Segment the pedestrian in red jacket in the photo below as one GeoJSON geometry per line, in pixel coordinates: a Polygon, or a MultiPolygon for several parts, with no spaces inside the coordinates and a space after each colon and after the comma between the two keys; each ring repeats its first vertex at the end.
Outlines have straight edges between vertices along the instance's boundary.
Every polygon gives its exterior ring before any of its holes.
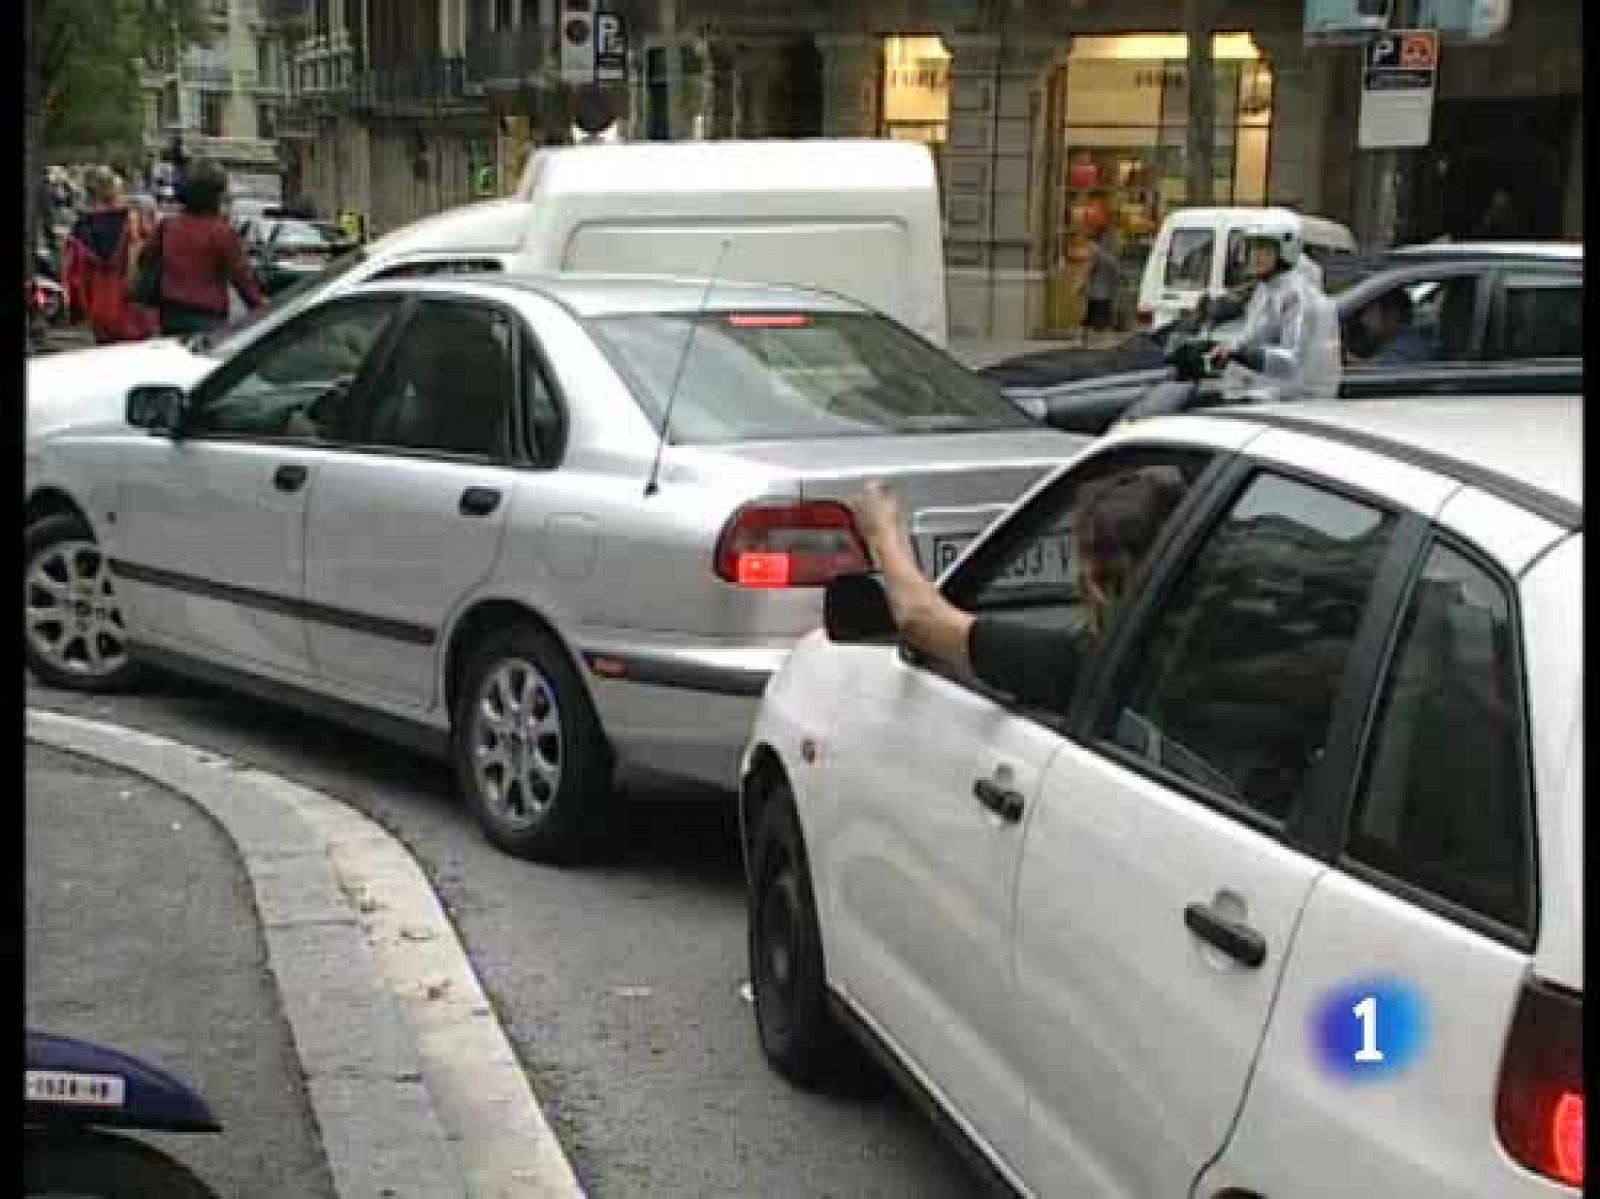
{"type": "Polygon", "coordinates": [[[229,288],[237,289],[246,305],[255,310],[267,301],[249,266],[241,239],[220,212],[226,189],[226,176],[213,162],[201,161],[191,165],[185,180],[182,211],[162,221],[154,236],[152,250],[161,256],[160,324],[163,335],[182,335],[208,331],[226,322],[229,314],[229,288]]]}
{"type": "Polygon", "coordinates": [[[106,167],[94,167],[85,173],[91,208],[75,222],[67,240],[62,271],[70,309],[75,318],[85,320],[98,344],[145,339],[153,335],[157,325],[156,313],[127,299],[129,269],[143,235],[140,217],[129,210],[122,198],[120,180],[106,167]]]}

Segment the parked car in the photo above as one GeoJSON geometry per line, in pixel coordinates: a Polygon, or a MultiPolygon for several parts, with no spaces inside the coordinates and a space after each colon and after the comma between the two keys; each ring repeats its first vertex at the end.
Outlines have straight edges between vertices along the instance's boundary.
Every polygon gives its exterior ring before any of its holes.
{"type": "MultiPolygon", "coordinates": [[[[1527,244],[1516,254],[1424,247],[1397,252],[1358,269],[1347,267],[1334,298],[1342,319],[1347,357],[1340,397],[1365,400],[1420,394],[1581,394],[1583,382],[1583,263],[1580,249],[1527,244]],[[1357,362],[1347,353],[1360,344],[1361,314],[1393,293],[1402,293],[1413,315],[1413,328],[1432,348],[1433,360],[1407,363],[1357,362]]],[[[1008,395],[1045,423],[1071,432],[1102,433],[1151,388],[1169,378],[1161,358],[1170,338],[1185,331],[1177,329],[1129,343],[1120,356],[1130,369],[1057,383],[1047,381],[1055,363],[1039,356],[997,364],[981,372],[1003,385],[1008,395]]]]}
{"type": "Polygon", "coordinates": [[[942,592],[980,618],[1068,630],[1086,617],[1085,597],[1069,584],[1018,579],[1015,567],[1042,555],[1074,577],[1073,515],[1088,492],[1154,469],[1187,485],[1102,633],[1082,640],[1059,703],[1027,705],[895,645],[882,593],[858,577],[830,587],[828,629],[803,638],[767,690],[745,760],[741,806],[756,1024],[768,1060],[805,1086],[859,1071],[863,1045],[921,1098],[1004,1187],[1034,1196],[1407,1196],[1411,1199],[1575,1195],[1583,1180],[1583,664],[1582,403],[1576,397],[1520,396],[1500,400],[1276,405],[1147,421],[1107,437],[1036,487],[942,576],[942,592]]]}
{"type": "Polygon", "coordinates": [[[601,270],[637,274],[708,274],[721,256],[717,277],[811,287],[857,298],[942,346],[946,336],[940,212],[934,166],[926,148],[901,142],[808,140],[582,146],[533,155],[518,199],[477,202],[422,219],[337,258],[324,270],[275,295],[270,306],[237,318],[219,333],[98,348],[27,363],[27,435],[85,420],[120,422],[126,389],[136,384],[190,385],[224,358],[279,327],[309,305],[372,279],[446,274],[601,270]],[[676,221],[644,238],[611,236],[642,212],[676,221]],[[838,230],[845,223],[856,231],[843,241],[838,230]],[[730,190],[725,181],[734,175],[743,186],[730,190]]]}
{"type": "Polygon", "coordinates": [[[839,298],[768,286],[567,276],[538,279],[443,278],[369,284],[310,305],[263,337],[228,353],[187,390],[165,385],[132,389],[123,420],[68,425],[27,442],[26,660],[51,685],[94,691],[130,686],[144,661],[232,684],[453,755],[461,786],[492,840],[513,853],[568,858],[603,834],[612,760],[630,759],[732,792],[758,696],[795,639],[821,621],[821,586],[866,562],[844,500],[870,476],[896,479],[929,538],[968,539],[1085,440],[1043,430],[975,375],[892,321],[839,298]]]}

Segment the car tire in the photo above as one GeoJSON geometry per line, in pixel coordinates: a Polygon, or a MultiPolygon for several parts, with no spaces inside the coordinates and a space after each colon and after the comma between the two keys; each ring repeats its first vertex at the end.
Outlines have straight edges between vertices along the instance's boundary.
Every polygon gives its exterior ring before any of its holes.
{"type": "Polygon", "coordinates": [[[867,1056],[830,1012],[819,924],[809,867],[792,795],[786,782],[775,781],[761,812],[752,846],[748,928],[749,967],[757,1028],[762,1050],[772,1067],[794,1085],[810,1090],[825,1089],[858,1092],[873,1089],[879,1080],[867,1056]]]}
{"type": "Polygon", "coordinates": [[[105,1199],[217,1199],[216,1192],[184,1164],[155,1147],[130,1137],[89,1129],[69,1136],[34,1135],[25,1145],[23,1165],[23,1196],[96,1196],[105,1199]]]}
{"type": "Polygon", "coordinates": [[[127,690],[140,678],[141,668],[128,649],[124,621],[114,591],[108,563],[86,521],[77,514],[55,514],[35,521],[25,529],[24,556],[25,592],[25,663],[38,679],[51,687],[96,693],[127,690]]]}
{"type": "Polygon", "coordinates": [[[452,756],[459,786],[490,842],[514,856],[551,864],[568,864],[590,856],[610,832],[617,804],[612,782],[613,758],[587,691],[564,648],[548,632],[522,623],[492,632],[472,649],[460,679],[452,725],[452,756]]]}

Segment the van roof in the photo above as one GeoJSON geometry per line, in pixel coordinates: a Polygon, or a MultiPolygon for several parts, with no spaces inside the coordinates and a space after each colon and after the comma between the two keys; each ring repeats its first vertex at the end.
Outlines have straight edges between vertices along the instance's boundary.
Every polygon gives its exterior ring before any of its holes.
{"type": "Polygon", "coordinates": [[[536,179],[541,193],[593,193],[641,195],[690,192],[837,193],[918,190],[936,187],[933,158],[922,144],[881,139],[774,139],[759,141],[664,142],[599,144],[543,150],[531,158],[516,195],[523,200],[530,200],[536,179]]]}
{"type": "Polygon", "coordinates": [[[1300,221],[1305,239],[1311,243],[1353,250],[1355,246],[1354,237],[1346,226],[1330,219],[1275,206],[1216,206],[1185,208],[1173,212],[1168,219],[1176,225],[1212,225],[1231,226],[1260,215],[1269,214],[1288,216],[1300,221]]]}

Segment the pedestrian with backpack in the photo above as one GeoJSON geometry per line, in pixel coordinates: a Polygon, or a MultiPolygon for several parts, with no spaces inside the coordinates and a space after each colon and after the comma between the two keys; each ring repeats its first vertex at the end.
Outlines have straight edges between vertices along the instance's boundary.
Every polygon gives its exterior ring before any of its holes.
{"type": "Polygon", "coordinates": [[[63,265],[63,283],[67,291],[70,313],[87,323],[97,344],[104,344],[145,339],[153,335],[157,324],[155,312],[134,302],[128,294],[128,279],[144,234],[142,219],[128,208],[123,199],[119,180],[111,170],[97,165],[85,173],[90,208],[76,220],[67,239],[63,265]]]}

